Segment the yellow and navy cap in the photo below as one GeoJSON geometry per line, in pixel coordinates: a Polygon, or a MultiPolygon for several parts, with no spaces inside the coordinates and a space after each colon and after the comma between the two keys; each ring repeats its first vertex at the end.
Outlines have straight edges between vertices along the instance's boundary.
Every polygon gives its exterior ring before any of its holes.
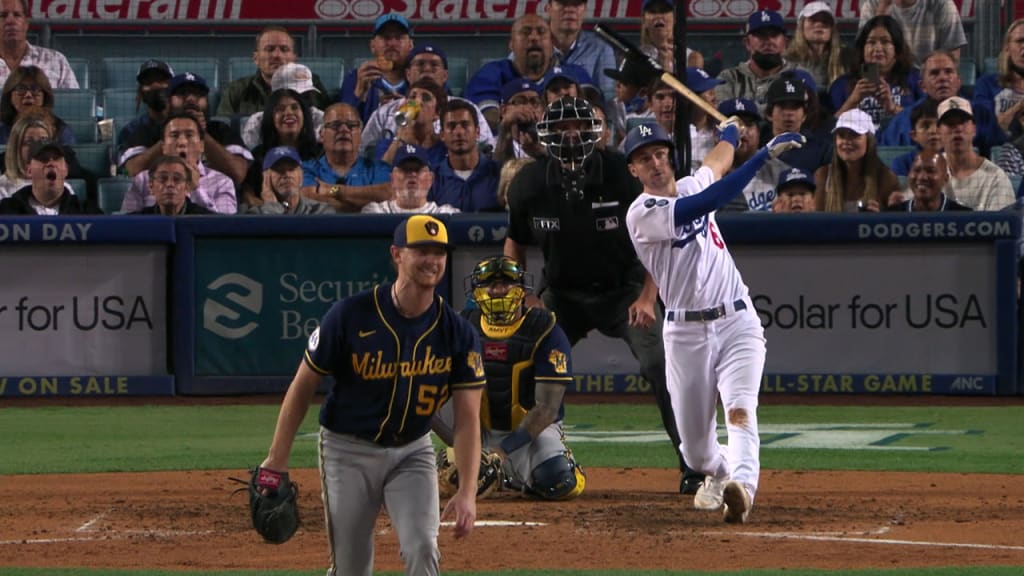
{"type": "Polygon", "coordinates": [[[393,244],[398,247],[411,247],[436,245],[450,249],[454,248],[449,242],[446,226],[443,222],[431,216],[423,214],[419,214],[410,217],[401,223],[395,230],[393,244]]]}

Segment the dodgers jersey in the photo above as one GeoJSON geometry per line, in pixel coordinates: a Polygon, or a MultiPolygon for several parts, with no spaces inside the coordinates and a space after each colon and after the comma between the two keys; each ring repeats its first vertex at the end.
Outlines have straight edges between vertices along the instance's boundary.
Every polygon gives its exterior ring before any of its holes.
{"type": "Polygon", "coordinates": [[[453,390],[484,387],[485,380],[479,340],[473,328],[437,295],[430,309],[417,318],[406,318],[398,314],[391,297],[391,284],[378,284],[373,288],[335,303],[323,318],[319,328],[310,335],[304,359],[307,365],[321,375],[333,375],[335,381],[320,411],[320,424],[335,433],[348,434],[386,446],[407,444],[429,432],[431,417],[448,399],[453,390]]]}
{"type": "Polygon", "coordinates": [[[717,227],[713,210],[680,227],[675,226],[675,203],[682,198],[699,193],[714,182],[713,171],[703,166],[695,174],[676,181],[677,198],[671,198],[643,193],[630,205],[627,215],[627,226],[638,256],[654,279],[667,309],[702,310],[740,299],[748,295],[748,291],[717,227]]]}

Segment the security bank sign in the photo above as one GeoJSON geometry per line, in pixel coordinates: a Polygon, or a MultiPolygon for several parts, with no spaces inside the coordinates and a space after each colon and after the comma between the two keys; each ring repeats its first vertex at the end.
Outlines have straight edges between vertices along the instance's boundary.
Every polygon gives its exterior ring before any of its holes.
{"type": "Polygon", "coordinates": [[[388,252],[389,239],[326,238],[278,239],[204,239],[196,242],[196,349],[196,369],[199,376],[272,376],[292,374],[299,362],[308,337],[317,327],[320,319],[335,301],[369,288],[375,283],[394,279],[388,252]]]}

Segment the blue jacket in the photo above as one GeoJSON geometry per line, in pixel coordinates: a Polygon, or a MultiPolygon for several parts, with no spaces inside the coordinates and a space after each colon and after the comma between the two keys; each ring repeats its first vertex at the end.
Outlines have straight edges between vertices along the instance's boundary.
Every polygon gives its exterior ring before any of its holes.
{"type": "Polygon", "coordinates": [[[466,181],[455,174],[446,158],[435,170],[435,178],[427,199],[440,205],[447,204],[458,208],[463,212],[480,212],[501,210],[497,198],[497,193],[500,174],[500,166],[490,158],[481,155],[479,163],[466,181]]]}

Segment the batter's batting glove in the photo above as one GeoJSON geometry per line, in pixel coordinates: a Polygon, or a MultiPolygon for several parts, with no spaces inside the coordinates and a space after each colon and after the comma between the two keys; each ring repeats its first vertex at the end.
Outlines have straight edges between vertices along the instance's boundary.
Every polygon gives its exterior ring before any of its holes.
{"type": "Polygon", "coordinates": [[[804,136],[798,133],[786,132],[775,137],[766,144],[765,148],[773,159],[790,150],[802,147],[806,140],[804,136]]]}
{"type": "Polygon", "coordinates": [[[717,128],[720,133],[720,141],[724,141],[730,143],[735,149],[739,145],[740,131],[743,126],[742,120],[737,116],[732,116],[718,124],[717,128]]]}

